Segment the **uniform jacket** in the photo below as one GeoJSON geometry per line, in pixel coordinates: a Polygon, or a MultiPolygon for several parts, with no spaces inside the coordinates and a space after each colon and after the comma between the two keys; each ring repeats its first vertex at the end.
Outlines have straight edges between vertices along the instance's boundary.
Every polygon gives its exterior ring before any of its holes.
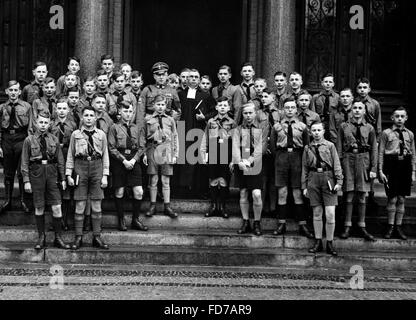
{"type": "Polygon", "coordinates": [[[40,98],[41,96],[42,88],[41,90],[41,85],[34,80],[29,84],[23,88],[22,93],[22,100],[28,102],[31,106],[35,100],[40,98]]]}
{"type": "Polygon", "coordinates": [[[329,114],[328,115],[324,115],[324,110],[327,91],[323,90],[321,92],[313,96],[310,109],[315,112],[320,116],[322,121],[328,123],[329,119],[329,115],[337,111],[338,106],[339,102],[339,94],[335,93],[334,91],[330,91],[329,94],[329,111],[328,109],[329,114]],[[325,118],[328,117],[327,119],[325,118]]]}
{"type": "Polygon", "coordinates": [[[70,139],[72,134],[76,129],[77,131],[77,126],[75,122],[68,118],[63,122],[64,129],[62,132],[61,127],[61,125],[60,127],[61,121],[58,119],[54,120],[51,125],[50,127],[50,131],[58,140],[61,145],[62,148],[68,148],[70,143],[70,139]]]}
{"type": "Polygon", "coordinates": [[[238,87],[238,89],[242,98],[242,105],[246,104],[247,103],[253,99],[256,98],[257,94],[254,88],[254,81],[250,83],[251,84],[241,83],[238,87]],[[249,88],[249,95],[247,95],[247,85],[249,88]]]}
{"type": "Polygon", "coordinates": [[[134,114],[134,118],[132,119],[136,119],[137,111],[137,101],[135,96],[131,92],[127,92],[126,90],[119,92],[115,90],[112,90],[107,96],[107,111],[108,115],[112,117],[116,115],[118,112],[117,103],[119,99],[133,105],[134,114]]]}
{"type": "Polygon", "coordinates": [[[365,117],[366,121],[374,127],[377,137],[381,134],[382,130],[381,108],[379,102],[369,96],[362,100],[366,107],[366,115],[365,117]]]}
{"type": "Polygon", "coordinates": [[[56,96],[54,96],[49,99],[45,96],[41,97],[43,98],[37,99],[35,100],[32,105],[32,120],[29,126],[30,133],[34,133],[33,125],[34,127],[37,117],[37,116],[41,111],[45,111],[49,113],[50,114],[52,119],[55,119],[57,115],[56,114],[56,110],[57,100],[56,96]],[[50,111],[49,105],[49,101],[51,102],[52,106],[51,110],[50,111]]]}
{"type": "Polygon", "coordinates": [[[10,100],[0,106],[0,123],[1,127],[0,134],[0,145],[2,140],[2,131],[5,129],[18,129],[23,128],[28,129],[29,125],[31,121],[31,113],[32,113],[30,104],[24,101],[19,99],[16,103],[15,107],[16,113],[16,120],[14,128],[9,128],[10,122],[10,115],[12,102],[10,100]]]}
{"type": "Polygon", "coordinates": [[[110,117],[105,111],[101,116],[97,116],[96,125],[97,129],[99,129],[103,131],[107,136],[108,134],[110,129],[114,123],[112,119],[110,117]]]}
{"type": "Polygon", "coordinates": [[[310,129],[312,124],[316,122],[319,123],[321,122],[321,117],[315,112],[309,109],[303,110],[300,108],[298,108],[298,115],[297,113],[298,120],[306,124],[308,128],[309,129],[310,129]],[[304,116],[306,120],[305,121],[303,120],[304,116]]]}
{"type": "MultiPolygon", "coordinates": [[[[287,140],[289,121],[287,118],[283,118],[280,123],[276,124],[271,131],[270,143],[271,145],[271,150],[274,154],[279,148],[287,148],[287,140]]],[[[301,149],[309,144],[309,135],[307,126],[296,118],[291,120],[293,131],[293,136],[294,148],[301,149]]]]}
{"type": "MultiPolygon", "coordinates": [[[[123,150],[127,149],[127,138],[128,134],[127,129],[127,124],[121,123],[113,124],[109,131],[108,136],[109,150],[112,157],[117,159],[122,162],[126,159],[122,153],[118,150],[123,150]]],[[[131,138],[132,144],[131,151],[136,151],[134,158],[138,163],[145,150],[145,145],[146,143],[143,126],[140,126],[136,124],[130,124],[131,138]]]]}
{"type": "Polygon", "coordinates": [[[331,114],[330,117],[329,123],[330,137],[331,143],[332,141],[335,145],[336,144],[338,135],[338,132],[340,128],[342,123],[347,121],[351,119],[352,117],[352,108],[351,108],[347,111],[340,105],[337,110],[337,111],[331,114]]]}
{"type": "MultiPolygon", "coordinates": [[[[154,84],[146,87],[142,90],[141,97],[142,105],[140,109],[144,116],[153,114],[155,110],[154,111],[153,103],[156,96],[161,94],[167,97],[167,105],[166,114],[173,117],[175,121],[179,120],[181,116],[181,105],[179,97],[177,91],[173,89],[167,85],[159,86],[154,84]]],[[[136,122],[140,121],[138,112],[136,122]]]]}
{"type": "Polygon", "coordinates": [[[217,138],[221,139],[225,142],[227,140],[230,145],[232,138],[233,130],[235,127],[235,123],[233,119],[229,115],[225,115],[221,120],[218,114],[217,116],[209,120],[205,129],[204,135],[202,141],[200,150],[204,159],[206,153],[209,152],[210,139],[217,138]]]}
{"type": "MultiPolygon", "coordinates": [[[[230,113],[234,116],[238,114],[239,110],[243,104],[243,98],[239,89],[239,86],[235,86],[230,83],[227,83],[224,87],[223,94],[221,95],[228,98],[230,103],[231,109],[230,113]]],[[[212,92],[212,96],[215,100],[219,98],[219,86],[213,88],[212,92]]]]}

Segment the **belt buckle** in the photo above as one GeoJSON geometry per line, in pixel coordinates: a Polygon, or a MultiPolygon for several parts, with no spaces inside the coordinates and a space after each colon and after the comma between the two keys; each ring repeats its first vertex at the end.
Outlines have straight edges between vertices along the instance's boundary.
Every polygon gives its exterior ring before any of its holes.
{"type": "Polygon", "coordinates": [[[223,144],[224,143],[224,139],[219,139],[219,144],[223,144]]]}
{"type": "Polygon", "coordinates": [[[87,159],[87,161],[92,161],[92,157],[90,156],[88,156],[87,159]]]}
{"type": "Polygon", "coordinates": [[[41,163],[43,165],[47,165],[48,164],[48,160],[42,160],[41,163]]]}
{"type": "Polygon", "coordinates": [[[353,148],[352,153],[357,154],[359,153],[359,150],[358,149],[354,149],[353,148]]]}
{"type": "Polygon", "coordinates": [[[293,153],[294,149],[292,148],[288,148],[287,151],[289,153],[293,153]]]}
{"type": "Polygon", "coordinates": [[[401,161],[403,161],[404,160],[404,156],[398,156],[398,160],[401,161]]]}
{"type": "Polygon", "coordinates": [[[319,173],[323,173],[324,172],[323,168],[318,168],[317,171],[319,173]]]}
{"type": "Polygon", "coordinates": [[[125,150],[125,154],[127,155],[131,155],[132,151],[130,150],[125,150]]]}
{"type": "Polygon", "coordinates": [[[60,147],[63,148],[64,148],[64,144],[60,144],[60,147]]]}
{"type": "Polygon", "coordinates": [[[16,134],[16,130],[11,130],[10,129],[9,134],[13,135],[16,134]]]}

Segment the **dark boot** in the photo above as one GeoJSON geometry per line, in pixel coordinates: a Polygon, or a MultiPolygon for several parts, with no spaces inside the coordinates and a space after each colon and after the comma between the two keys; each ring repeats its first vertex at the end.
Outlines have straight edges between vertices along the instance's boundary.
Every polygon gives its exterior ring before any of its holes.
{"type": "Polygon", "coordinates": [[[30,212],[29,209],[25,203],[24,198],[25,191],[24,190],[24,185],[23,180],[20,180],[19,178],[19,182],[20,200],[22,209],[26,214],[30,212]]]}
{"type": "Polygon", "coordinates": [[[334,256],[337,256],[338,254],[336,250],[333,245],[333,241],[327,241],[327,245],[326,250],[327,254],[334,256]]]}
{"type": "Polygon", "coordinates": [[[389,226],[385,235],[384,236],[385,239],[391,239],[393,235],[394,229],[394,225],[389,225],[389,226]]]}
{"type": "Polygon", "coordinates": [[[300,225],[299,228],[299,234],[302,236],[304,236],[310,239],[314,239],[314,235],[309,231],[306,225],[300,225]]]}
{"type": "Polygon", "coordinates": [[[348,239],[350,237],[351,227],[347,226],[345,226],[344,231],[340,236],[341,239],[348,239]]]}
{"type": "Polygon", "coordinates": [[[260,236],[262,235],[261,226],[259,221],[254,221],[254,226],[253,224],[254,229],[253,233],[255,234],[253,235],[260,236]]]}
{"type": "Polygon", "coordinates": [[[55,231],[55,235],[54,246],[55,247],[60,249],[69,250],[71,247],[63,241],[61,237],[62,229],[62,218],[53,218],[53,222],[55,231]]]}
{"type": "Polygon", "coordinates": [[[164,213],[165,215],[170,217],[170,218],[174,219],[178,217],[178,214],[174,212],[173,211],[170,206],[171,205],[166,203],[165,206],[164,213]]]}
{"type": "Polygon", "coordinates": [[[118,230],[123,232],[127,231],[124,212],[124,203],[123,199],[116,198],[115,200],[117,213],[118,215],[118,230]]]}
{"type": "Polygon", "coordinates": [[[43,215],[41,216],[35,216],[37,229],[38,231],[38,240],[34,248],[36,250],[41,250],[45,248],[46,248],[46,243],[45,224],[45,216],[43,215]]]}
{"type": "Polygon", "coordinates": [[[406,240],[408,239],[406,235],[404,233],[401,226],[402,225],[398,226],[400,225],[396,226],[396,232],[398,236],[401,240],[406,240]]]}
{"type": "Polygon", "coordinates": [[[141,206],[141,200],[139,200],[133,199],[133,215],[131,227],[132,229],[140,231],[148,231],[148,227],[147,227],[144,225],[142,223],[139,219],[140,212],[141,206]]]}
{"type": "Polygon", "coordinates": [[[369,233],[367,231],[365,227],[360,227],[359,230],[360,228],[360,233],[363,238],[368,241],[374,242],[377,240],[375,240],[374,236],[373,236],[369,233]]]}
{"type": "Polygon", "coordinates": [[[228,219],[229,217],[228,213],[226,211],[226,201],[228,193],[228,188],[225,188],[221,187],[219,193],[220,191],[220,205],[219,214],[222,215],[223,218],[228,219]]]}
{"type": "Polygon", "coordinates": [[[215,215],[216,215],[218,209],[217,205],[218,199],[218,192],[219,192],[217,187],[210,187],[209,190],[210,191],[211,203],[210,207],[208,211],[205,215],[205,217],[211,217],[215,215]]]}
{"type": "Polygon", "coordinates": [[[90,232],[91,230],[91,215],[85,215],[84,220],[83,228],[84,232],[90,232]]]}
{"type": "Polygon", "coordinates": [[[310,253],[315,253],[322,252],[323,250],[323,244],[322,239],[316,239],[315,242],[314,246],[307,251],[310,253]]]}
{"type": "Polygon", "coordinates": [[[71,247],[71,250],[77,250],[81,248],[83,244],[83,241],[82,236],[76,236],[74,242],[71,247]]]}
{"type": "Polygon", "coordinates": [[[155,215],[156,211],[156,203],[151,203],[150,206],[149,210],[146,214],[146,217],[153,217],[151,216],[155,215]]]}
{"type": "Polygon", "coordinates": [[[251,232],[251,228],[249,220],[243,220],[243,222],[242,226],[238,232],[238,234],[246,234],[250,232],[251,232]]]}
{"type": "Polygon", "coordinates": [[[106,244],[104,242],[101,238],[100,236],[94,236],[92,246],[95,248],[106,250],[110,249],[108,248],[110,247],[106,244]]]}
{"type": "Polygon", "coordinates": [[[275,236],[282,235],[286,233],[286,223],[279,223],[276,230],[273,233],[275,236]]]}
{"type": "Polygon", "coordinates": [[[5,179],[4,183],[5,187],[5,200],[1,207],[0,212],[1,214],[11,210],[12,206],[12,200],[13,186],[13,182],[9,179],[5,179]]]}

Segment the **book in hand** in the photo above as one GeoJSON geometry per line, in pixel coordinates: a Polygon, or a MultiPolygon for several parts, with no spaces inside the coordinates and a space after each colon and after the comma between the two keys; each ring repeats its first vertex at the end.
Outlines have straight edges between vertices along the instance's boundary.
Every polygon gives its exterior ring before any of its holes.
{"type": "Polygon", "coordinates": [[[74,181],[74,187],[80,186],[79,185],[80,176],[74,172],[73,172],[71,176],[71,177],[74,181]]]}
{"type": "Polygon", "coordinates": [[[328,180],[328,187],[331,193],[336,194],[338,193],[336,192],[338,191],[334,190],[335,186],[332,186],[332,184],[330,180],[328,180]]]}

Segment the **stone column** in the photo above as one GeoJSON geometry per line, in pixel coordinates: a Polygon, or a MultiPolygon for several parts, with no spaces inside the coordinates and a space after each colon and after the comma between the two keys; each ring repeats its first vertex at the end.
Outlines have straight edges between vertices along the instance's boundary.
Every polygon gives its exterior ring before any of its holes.
{"type": "Polygon", "coordinates": [[[81,60],[81,77],[83,78],[89,75],[94,75],[100,64],[100,56],[107,53],[108,31],[108,0],[78,0],[77,5],[76,39],[75,48],[75,53],[81,60]]]}

